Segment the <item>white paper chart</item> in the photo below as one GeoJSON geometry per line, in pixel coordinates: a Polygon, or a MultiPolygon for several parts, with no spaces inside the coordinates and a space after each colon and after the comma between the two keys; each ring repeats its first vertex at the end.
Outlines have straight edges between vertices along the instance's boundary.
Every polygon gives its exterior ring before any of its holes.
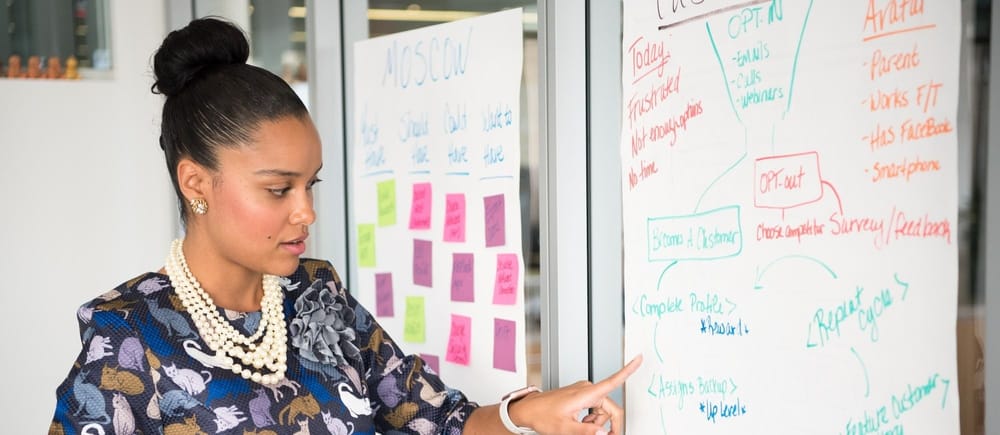
{"type": "Polygon", "coordinates": [[[520,84],[523,54],[522,10],[517,9],[357,42],[355,49],[355,142],[353,146],[353,194],[357,241],[354,251],[359,264],[358,296],[404,352],[420,355],[450,386],[460,389],[473,400],[491,404],[511,389],[526,382],[523,281],[519,192],[520,156],[520,84]]]}
{"type": "Polygon", "coordinates": [[[622,138],[626,355],[645,354],[645,364],[627,381],[627,428],[632,434],[957,434],[959,429],[955,331],[957,291],[957,135],[960,5],[954,2],[871,0],[854,1],[624,0],[622,138]]]}

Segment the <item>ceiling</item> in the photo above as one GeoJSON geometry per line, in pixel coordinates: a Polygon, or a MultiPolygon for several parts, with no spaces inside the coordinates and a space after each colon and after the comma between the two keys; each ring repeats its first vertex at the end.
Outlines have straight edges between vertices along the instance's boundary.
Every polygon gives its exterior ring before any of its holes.
{"type": "Polygon", "coordinates": [[[537,1],[525,0],[421,0],[417,1],[413,0],[368,0],[369,8],[376,9],[406,9],[412,5],[417,5],[420,9],[427,10],[464,10],[486,12],[490,12],[505,8],[535,6],[537,5],[537,1]]]}
{"type": "Polygon", "coordinates": [[[531,33],[537,31],[536,15],[537,1],[530,0],[386,0],[369,0],[369,34],[374,37],[422,27],[465,17],[523,6],[525,14],[525,31],[531,33]]]}

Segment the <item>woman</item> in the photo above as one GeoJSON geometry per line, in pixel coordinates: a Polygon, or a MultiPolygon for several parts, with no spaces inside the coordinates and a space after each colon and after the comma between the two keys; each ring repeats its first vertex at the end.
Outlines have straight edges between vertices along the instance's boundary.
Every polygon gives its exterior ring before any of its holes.
{"type": "Polygon", "coordinates": [[[165,94],[160,139],[186,228],[185,238],[174,242],[163,269],[138,276],[80,308],[79,315],[84,349],[57,393],[57,408],[49,433],[164,434],[238,433],[251,434],[446,433],[505,433],[580,434],[606,433],[602,427],[610,420],[612,433],[623,432],[623,411],[606,396],[639,366],[638,359],[611,377],[594,385],[584,382],[545,393],[523,388],[497,405],[479,407],[460,392],[446,387],[418,356],[406,356],[365,310],[345,291],[330,263],[302,258],[310,226],[315,220],[312,190],[322,163],[320,139],[301,100],[280,77],[246,63],[250,46],[237,27],[217,19],[200,19],[168,35],[154,57],[155,92],[165,94]],[[592,412],[579,422],[575,416],[588,407],[592,412]]]}

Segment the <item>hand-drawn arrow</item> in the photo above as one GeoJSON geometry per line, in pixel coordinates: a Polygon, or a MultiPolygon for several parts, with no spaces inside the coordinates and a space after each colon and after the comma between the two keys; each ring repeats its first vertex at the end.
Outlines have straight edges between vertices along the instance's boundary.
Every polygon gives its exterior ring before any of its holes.
{"type": "Polygon", "coordinates": [[[793,258],[804,259],[820,265],[835,279],[837,279],[837,274],[827,265],[823,262],[815,258],[803,255],[794,254],[777,258],[767,265],[761,270],[758,266],[754,284],[754,289],[759,290],[763,288],[760,282],[767,270],[777,263],[784,260],[793,258]]]}
{"type": "Polygon", "coordinates": [[[814,0],[810,0],[803,22],[798,41],[794,57],[789,88],[789,92],[788,103],[784,112],[783,117],[789,112],[792,101],[792,95],[793,97],[795,79],[796,75],[797,63],[801,49],[802,43],[814,0]]]}
{"type": "Polygon", "coordinates": [[[844,215],[843,210],[842,201],[839,195],[839,193],[836,189],[833,184],[826,180],[822,180],[821,182],[825,187],[829,187],[833,192],[838,204],[838,210],[841,215],[844,215]]]}
{"type": "Polygon", "coordinates": [[[870,382],[869,377],[866,366],[858,353],[853,346],[850,349],[861,365],[864,373],[866,386],[866,390],[864,396],[865,398],[869,397],[870,393],[870,382]]]}
{"type": "Polygon", "coordinates": [[[674,266],[678,264],[680,262],[677,260],[673,260],[675,261],[670,262],[663,270],[660,275],[657,282],[657,291],[659,291],[661,286],[662,281],[668,270],[669,270],[674,266]]]}
{"type": "Polygon", "coordinates": [[[653,340],[654,350],[661,364],[664,362],[663,358],[659,350],[657,335],[658,327],[660,323],[658,319],[654,326],[653,336],[653,340]]]}
{"type": "Polygon", "coordinates": [[[700,208],[701,203],[704,198],[717,182],[721,180],[724,176],[737,167],[747,156],[747,152],[745,147],[743,154],[734,162],[727,168],[716,178],[711,182],[699,198],[694,211],[696,214],[700,208]]]}

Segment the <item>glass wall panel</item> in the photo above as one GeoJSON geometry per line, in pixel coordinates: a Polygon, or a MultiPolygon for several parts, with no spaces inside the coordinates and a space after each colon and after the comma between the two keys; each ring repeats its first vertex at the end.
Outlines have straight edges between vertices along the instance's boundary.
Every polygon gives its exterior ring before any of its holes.
{"type": "Polygon", "coordinates": [[[979,242],[985,226],[983,219],[983,190],[985,186],[988,116],[991,4],[991,0],[962,0],[963,24],[960,75],[963,86],[959,98],[959,198],[958,225],[960,233],[958,239],[959,263],[957,340],[961,431],[962,435],[979,435],[984,433],[985,410],[984,377],[984,339],[985,289],[982,282],[982,273],[984,249],[979,242]]]}
{"type": "Polygon", "coordinates": [[[538,39],[537,34],[537,1],[527,0],[490,0],[475,2],[451,0],[432,0],[417,2],[390,0],[368,0],[369,37],[375,37],[442,23],[512,8],[522,7],[524,11],[524,45],[523,74],[521,84],[521,161],[520,198],[522,214],[522,244],[525,267],[525,293],[527,376],[529,384],[541,385],[540,299],[539,208],[539,143],[540,139],[538,39]]]}
{"type": "Polygon", "coordinates": [[[196,0],[193,4],[193,17],[218,16],[228,19],[241,27],[248,34],[251,44],[250,63],[268,70],[284,78],[292,87],[304,103],[309,107],[308,64],[306,44],[306,22],[307,10],[304,0],[196,0]]]}
{"type": "Polygon", "coordinates": [[[3,78],[52,79],[71,79],[106,76],[112,65],[107,0],[6,0],[0,4],[0,59],[0,69],[3,78]]]}
{"type": "Polygon", "coordinates": [[[251,0],[250,5],[250,26],[249,31],[252,43],[253,63],[261,67],[280,75],[291,84],[305,104],[309,106],[307,49],[306,51],[306,11],[305,0],[251,0]]]}

